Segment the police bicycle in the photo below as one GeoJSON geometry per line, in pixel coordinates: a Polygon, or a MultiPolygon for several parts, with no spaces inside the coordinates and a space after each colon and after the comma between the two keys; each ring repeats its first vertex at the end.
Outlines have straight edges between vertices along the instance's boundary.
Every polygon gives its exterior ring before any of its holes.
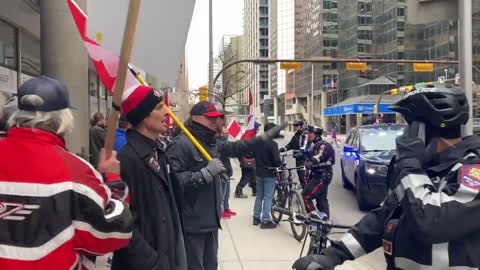
{"type": "Polygon", "coordinates": [[[332,232],[332,228],[341,229],[349,229],[352,227],[346,225],[336,224],[328,220],[328,216],[324,213],[317,210],[311,212],[307,214],[297,213],[285,208],[281,208],[275,206],[273,210],[281,213],[288,216],[292,219],[294,223],[299,224],[304,224],[307,228],[307,235],[304,239],[301,252],[300,254],[300,258],[303,257],[303,252],[307,242],[307,238],[310,238],[310,241],[307,253],[306,255],[310,255],[314,254],[321,255],[323,254],[328,242],[332,241],[329,236],[333,234],[340,233],[344,232],[332,232]]]}
{"type": "MultiPolygon", "coordinates": [[[[271,214],[274,222],[278,223],[282,221],[283,213],[274,210],[275,207],[285,208],[292,212],[299,213],[306,213],[303,199],[300,193],[296,188],[298,183],[294,182],[292,171],[305,168],[302,166],[300,167],[286,168],[285,157],[289,155],[282,155],[282,165],[279,167],[269,167],[268,169],[273,170],[276,177],[276,186],[273,198],[271,214]]],[[[295,224],[291,218],[285,220],[290,222],[291,229],[295,239],[301,241],[306,235],[306,224],[295,224]]]]}

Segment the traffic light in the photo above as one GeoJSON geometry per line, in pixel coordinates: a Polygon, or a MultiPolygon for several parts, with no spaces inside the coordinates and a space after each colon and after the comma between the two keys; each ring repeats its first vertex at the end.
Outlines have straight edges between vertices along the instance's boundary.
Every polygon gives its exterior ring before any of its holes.
{"type": "Polygon", "coordinates": [[[208,101],[208,88],[207,86],[203,86],[199,88],[199,100],[202,101],[208,101]]]}

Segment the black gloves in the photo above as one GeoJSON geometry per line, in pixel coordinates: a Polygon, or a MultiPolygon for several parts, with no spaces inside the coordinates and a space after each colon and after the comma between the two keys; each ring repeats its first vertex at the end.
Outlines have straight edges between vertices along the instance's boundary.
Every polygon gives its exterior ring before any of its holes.
{"type": "Polygon", "coordinates": [[[216,158],[213,158],[215,159],[210,160],[205,168],[201,169],[201,173],[202,173],[205,183],[209,183],[213,182],[215,176],[226,173],[226,169],[220,159],[216,158]]]}
{"type": "Polygon", "coordinates": [[[279,150],[279,152],[285,152],[288,150],[284,147],[281,147],[279,150]]]}
{"type": "Polygon", "coordinates": [[[336,265],[332,259],[326,256],[322,255],[309,255],[296,260],[292,266],[292,269],[299,270],[333,270],[336,265]]]}

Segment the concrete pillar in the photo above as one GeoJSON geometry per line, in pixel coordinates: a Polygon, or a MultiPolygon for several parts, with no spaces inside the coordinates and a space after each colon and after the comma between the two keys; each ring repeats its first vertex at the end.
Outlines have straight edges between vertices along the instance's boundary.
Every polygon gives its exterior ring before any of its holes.
{"type": "Polygon", "coordinates": [[[323,111],[326,107],[327,109],[327,93],[326,91],[322,91],[321,96],[321,103],[320,110],[321,120],[321,124],[324,129],[327,129],[327,117],[324,116],[323,111]]]}
{"type": "Polygon", "coordinates": [[[357,114],[356,117],[356,126],[361,126],[363,123],[363,115],[361,114],[357,114]]]}
{"type": "Polygon", "coordinates": [[[352,116],[351,114],[347,114],[346,117],[346,133],[347,133],[351,130],[352,126],[351,124],[352,116]]]}
{"type": "MultiPolygon", "coordinates": [[[[88,158],[89,128],[89,102],[88,79],[88,55],[73,20],[67,5],[67,1],[49,0],[42,0],[40,13],[41,23],[41,51],[42,73],[47,76],[52,77],[61,81],[68,87],[72,104],[77,109],[73,111],[75,119],[75,127],[73,132],[66,138],[67,146],[69,150],[80,155],[85,158],[88,158]]],[[[82,9],[86,10],[86,0],[75,0],[82,9]]]]}

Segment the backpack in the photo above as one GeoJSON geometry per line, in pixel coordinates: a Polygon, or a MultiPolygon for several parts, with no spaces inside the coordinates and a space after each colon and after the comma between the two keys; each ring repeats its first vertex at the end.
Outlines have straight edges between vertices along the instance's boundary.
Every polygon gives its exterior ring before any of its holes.
{"type": "Polygon", "coordinates": [[[242,160],[241,164],[242,166],[240,167],[245,168],[254,168],[256,167],[256,163],[255,158],[251,158],[243,157],[242,160]]]}

